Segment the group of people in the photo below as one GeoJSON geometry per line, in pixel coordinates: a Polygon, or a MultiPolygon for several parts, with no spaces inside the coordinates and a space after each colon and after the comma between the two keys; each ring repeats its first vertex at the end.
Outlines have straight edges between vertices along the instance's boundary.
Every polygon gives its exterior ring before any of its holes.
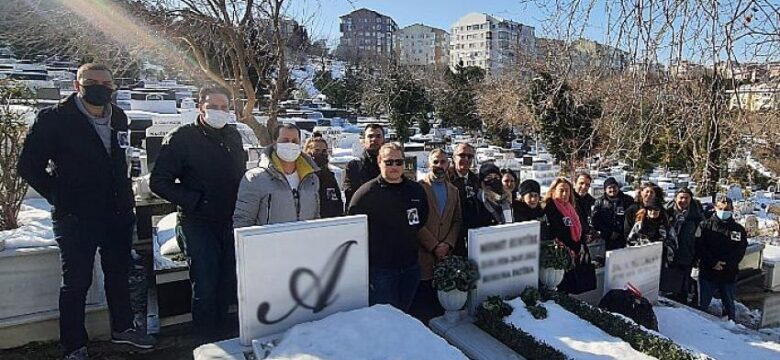
{"type": "MultiPolygon", "coordinates": [[[[717,215],[707,219],[689,190],[681,189],[671,203],[663,204],[663,192],[651,183],[642,188],[635,200],[621,192],[615,179],[606,179],[604,196],[594,199],[588,192],[592,178],[587,174],[579,174],[573,183],[562,177],[555,180],[542,198],[541,184],[531,179],[520,181],[515,173],[486,162],[474,173],[475,148],[465,142],[456,146],[451,160],[442,149],[432,150],[428,157],[429,173],[417,182],[404,177],[404,148],[396,143],[385,143],[385,130],[379,124],[366,125],[361,140],[365,152],[346,166],[343,192],[329,166],[329,150],[325,138],[314,136],[302,144],[300,131],[295,125],[281,125],[273,145],[264,148],[258,165],[245,171],[247,159],[237,129],[228,125],[230,96],[223,88],[203,88],[199,94],[197,121],[172,130],[164,139],[149,180],[152,192],[178,206],[176,238],[188,261],[192,288],[192,326],[203,342],[216,340],[228,329],[228,307],[237,296],[233,228],[366,213],[369,227],[369,304],[390,304],[425,321],[443,313],[432,286],[434,263],[450,255],[467,256],[467,229],[532,220],[541,222],[541,238],[567,248],[576,262],[589,252],[587,244],[601,237],[609,250],[658,241],[665,243],[665,280],[677,275],[672,292],[685,301],[690,283],[690,269],[699,261],[702,306],[708,305],[714,291],[719,289],[730,318],[734,316],[733,302],[736,267],[745,251],[745,230],[730,217],[733,206],[728,198],[716,201],[717,215]]],[[[77,93],[55,106],[41,111],[29,132],[17,166],[21,176],[53,206],[54,233],[61,251],[63,280],[60,295],[60,333],[66,359],[87,359],[87,335],[84,325],[84,299],[91,282],[94,253],[100,249],[112,330],[112,341],[147,348],[154,346],[154,339],[133,326],[127,280],[135,214],[128,160],[130,156],[127,116],[110,99],[116,87],[110,69],[97,63],[80,66],[75,83],[77,93]]]]}

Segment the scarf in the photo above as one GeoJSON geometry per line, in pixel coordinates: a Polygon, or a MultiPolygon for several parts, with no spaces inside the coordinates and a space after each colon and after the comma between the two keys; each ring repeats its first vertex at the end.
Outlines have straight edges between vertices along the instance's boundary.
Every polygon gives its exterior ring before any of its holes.
{"type": "Polygon", "coordinates": [[[562,215],[564,218],[567,217],[571,220],[572,226],[569,227],[572,240],[576,243],[580,242],[580,238],[582,231],[582,227],[580,223],[578,215],[575,208],[568,202],[555,199],[552,199],[557,209],[562,215]]]}

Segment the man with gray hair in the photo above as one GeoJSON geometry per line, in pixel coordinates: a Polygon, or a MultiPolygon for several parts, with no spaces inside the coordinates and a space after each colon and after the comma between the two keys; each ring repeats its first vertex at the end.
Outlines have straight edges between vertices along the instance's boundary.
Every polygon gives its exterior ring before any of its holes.
{"type": "Polygon", "coordinates": [[[700,309],[707,311],[715,291],[719,292],[726,316],[731,320],[735,320],[735,308],[736,284],[738,272],[738,266],[745,254],[747,246],[747,235],[744,227],[736,222],[733,217],[733,203],[731,199],[724,196],[719,196],[715,203],[716,214],[709,219],[702,221],[696,235],[696,252],[699,259],[699,291],[700,309]]]}
{"type": "Polygon", "coordinates": [[[19,174],[42,196],[52,205],[53,232],[60,251],[62,271],[62,283],[59,296],[59,320],[60,340],[67,359],[87,359],[88,334],[85,328],[85,299],[92,280],[95,253],[99,249],[107,299],[111,320],[111,342],[127,344],[143,348],[152,348],[155,339],[133,328],[133,316],[130,305],[128,278],[131,248],[135,223],[134,198],[128,164],[129,141],[127,115],[118,107],[110,103],[116,86],[111,72],[105,65],[89,63],[79,67],[74,85],[76,92],[57,105],[41,110],[27,135],[17,166],[19,174]]]}

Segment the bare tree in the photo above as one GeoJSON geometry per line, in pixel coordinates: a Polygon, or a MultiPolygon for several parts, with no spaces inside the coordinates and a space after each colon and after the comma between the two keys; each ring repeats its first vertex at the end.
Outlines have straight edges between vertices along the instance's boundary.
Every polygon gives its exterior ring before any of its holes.
{"type": "Polygon", "coordinates": [[[18,214],[24,197],[27,191],[27,185],[16,171],[16,164],[22,148],[23,140],[27,130],[27,123],[25,118],[28,114],[22,109],[14,106],[25,105],[33,105],[34,94],[23,84],[13,82],[6,80],[0,80],[0,231],[18,228],[18,214]]]}

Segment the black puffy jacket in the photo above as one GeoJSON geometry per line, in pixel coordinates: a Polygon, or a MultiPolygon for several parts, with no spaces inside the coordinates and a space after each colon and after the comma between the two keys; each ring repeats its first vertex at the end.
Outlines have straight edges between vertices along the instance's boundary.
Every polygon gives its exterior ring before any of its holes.
{"type": "Polygon", "coordinates": [[[699,273],[701,278],[712,281],[728,283],[732,283],[736,281],[738,273],[738,266],[745,254],[747,246],[747,235],[744,227],[731,218],[725,221],[720,220],[716,215],[700,223],[700,230],[696,240],[696,250],[699,261],[699,273]],[[714,270],[713,268],[718,261],[726,262],[722,270],[714,270]]]}
{"type": "Polygon", "coordinates": [[[122,220],[133,217],[134,199],[131,179],[128,173],[126,151],[119,145],[118,136],[123,133],[127,139],[128,123],[126,115],[121,109],[112,104],[111,131],[111,154],[108,154],[104,145],[89,119],[76,107],[75,93],[59,104],[40,111],[27,136],[17,164],[18,171],[22,178],[53,206],[53,219],[61,219],[70,215],[78,218],[122,220]],[[46,171],[50,161],[54,167],[51,172],[46,171]]]}
{"type": "Polygon", "coordinates": [[[192,124],[182,125],[167,135],[164,140],[150,178],[150,188],[157,195],[178,206],[180,221],[195,221],[231,225],[239,185],[246,169],[246,155],[243,149],[241,136],[233,126],[228,125],[218,130],[196,122],[192,124]]]}
{"type": "Polygon", "coordinates": [[[604,239],[607,251],[626,247],[626,238],[628,234],[624,229],[625,216],[628,209],[634,202],[633,198],[621,192],[616,198],[612,199],[605,194],[596,200],[593,210],[591,220],[594,229],[599,232],[601,237],[604,239]],[[615,234],[616,239],[612,239],[613,234],[615,234]]]}

